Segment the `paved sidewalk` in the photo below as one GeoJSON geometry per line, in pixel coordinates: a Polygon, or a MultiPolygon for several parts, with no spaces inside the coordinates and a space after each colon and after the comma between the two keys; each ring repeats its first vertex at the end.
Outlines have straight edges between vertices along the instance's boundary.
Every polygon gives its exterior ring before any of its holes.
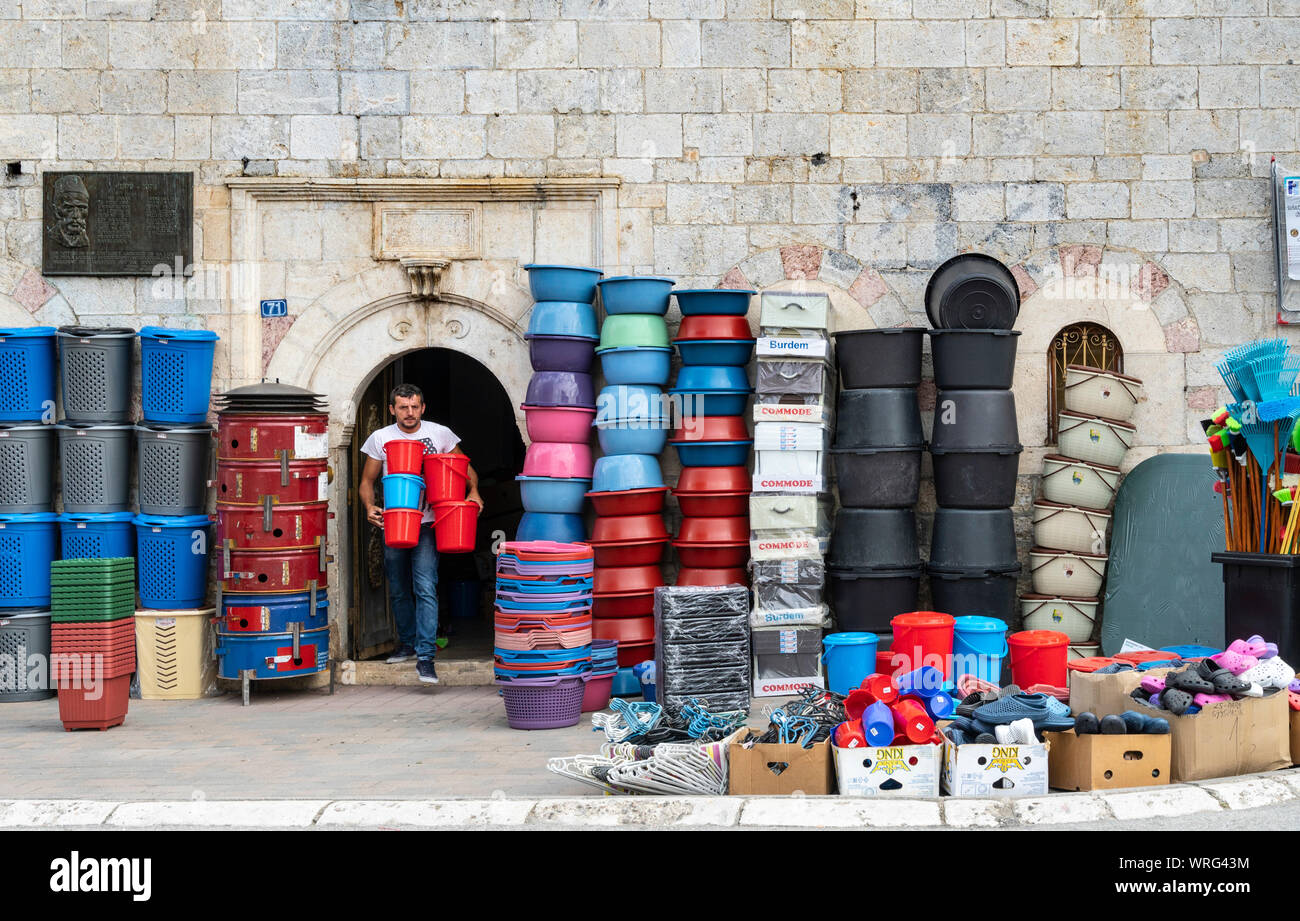
{"type": "Polygon", "coordinates": [[[251,706],[242,708],[238,694],[195,701],[131,701],[126,723],[109,731],[63,731],[56,700],[0,704],[0,799],[71,798],[105,800],[363,798],[391,799],[510,796],[600,796],[597,790],[550,774],[544,767],[549,757],[596,751],[604,736],[592,731],[589,715],[571,729],[528,732],[511,730],[494,687],[339,687],[332,697],[323,691],[277,692],[256,685],[251,706]]]}

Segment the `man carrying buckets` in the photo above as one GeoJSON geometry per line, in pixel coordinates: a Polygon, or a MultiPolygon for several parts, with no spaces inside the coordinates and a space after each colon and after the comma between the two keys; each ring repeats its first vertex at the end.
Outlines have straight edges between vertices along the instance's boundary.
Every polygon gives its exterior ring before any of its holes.
{"type": "MultiPolygon", "coordinates": [[[[386,662],[399,663],[416,657],[418,678],[423,683],[436,684],[438,680],[434,664],[438,623],[437,586],[438,559],[433,528],[434,513],[426,501],[423,507],[418,542],[411,548],[399,548],[385,545],[385,564],[390,600],[399,636],[398,647],[386,662]]],[[[405,382],[392,389],[389,408],[396,422],[370,434],[360,450],[367,456],[358,492],[366,510],[367,520],[378,527],[384,527],[384,510],[375,502],[375,482],[380,475],[387,472],[385,445],[398,439],[423,443],[425,454],[462,454],[459,437],[447,427],[421,419],[425,408],[422,390],[405,382]]],[[[467,470],[468,499],[483,508],[476,471],[470,465],[467,470]]]]}

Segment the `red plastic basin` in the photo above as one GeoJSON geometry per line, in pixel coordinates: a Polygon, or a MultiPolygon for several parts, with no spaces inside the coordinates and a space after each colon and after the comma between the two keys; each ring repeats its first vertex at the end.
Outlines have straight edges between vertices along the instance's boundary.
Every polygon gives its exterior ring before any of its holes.
{"type": "Polygon", "coordinates": [[[737,584],[747,584],[747,577],[744,569],[739,567],[725,568],[705,568],[683,567],[679,571],[676,584],[680,586],[710,587],[737,584]]]}
{"type": "Polygon", "coordinates": [[[661,571],[657,565],[622,567],[598,567],[594,570],[593,591],[596,596],[620,593],[636,593],[653,592],[654,588],[664,584],[661,571]]]}
{"type": "Polygon", "coordinates": [[[668,487],[654,487],[631,490],[596,492],[588,492],[584,495],[590,499],[597,516],[623,516],[660,514],[663,510],[668,487]]]}
{"type": "Polygon", "coordinates": [[[688,543],[713,543],[734,544],[748,541],[750,535],[749,520],[747,515],[726,517],[683,517],[677,540],[688,543]]]}
{"type": "Polygon", "coordinates": [[[623,667],[636,664],[646,657],[640,656],[625,662],[624,654],[627,649],[649,645],[653,651],[655,631],[653,616],[600,620],[593,621],[593,637],[597,639],[613,639],[619,642],[619,664],[623,667]]]}
{"type": "Polygon", "coordinates": [[[742,466],[716,466],[686,467],[682,471],[673,494],[690,493],[749,493],[751,486],[751,480],[746,467],[742,466]]]}
{"type": "Polygon", "coordinates": [[[747,562],[749,555],[749,546],[748,541],[739,544],[705,543],[694,543],[679,541],[672,542],[682,566],[690,568],[726,568],[741,567],[747,562]]]}
{"type": "Polygon", "coordinates": [[[683,318],[675,340],[694,340],[751,339],[755,337],[749,326],[748,320],[743,316],[709,315],[691,315],[683,318]]]}
{"type": "Polygon", "coordinates": [[[749,516],[749,492],[742,493],[677,493],[676,497],[683,516],[692,517],[736,517],[749,516]]]}
{"type": "Polygon", "coordinates": [[[594,619],[609,618],[636,618],[654,615],[654,592],[643,592],[619,593],[600,595],[593,595],[592,614],[594,619]]]}
{"type": "Polygon", "coordinates": [[[662,515],[657,514],[631,515],[598,517],[595,521],[592,534],[592,543],[607,542],[647,541],[667,539],[668,533],[662,515]]]}
{"type": "Polygon", "coordinates": [[[646,541],[624,541],[590,542],[595,554],[595,566],[600,567],[631,567],[657,565],[662,560],[664,548],[668,542],[667,537],[663,539],[646,541]]]}
{"type": "Polygon", "coordinates": [[[679,427],[672,430],[669,436],[669,442],[688,442],[743,441],[750,438],[744,416],[693,416],[688,427],[679,427]]]}

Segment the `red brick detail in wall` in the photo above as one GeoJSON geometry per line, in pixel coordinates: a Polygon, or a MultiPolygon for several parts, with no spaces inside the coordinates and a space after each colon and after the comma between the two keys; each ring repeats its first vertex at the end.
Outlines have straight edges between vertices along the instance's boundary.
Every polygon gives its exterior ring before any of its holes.
{"type": "Polygon", "coordinates": [[[730,269],[717,286],[719,288],[736,288],[747,289],[753,286],[751,284],[739,267],[734,267],[730,269]]]}
{"type": "Polygon", "coordinates": [[[57,290],[52,286],[35,270],[29,269],[18,282],[12,293],[12,297],[30,313],[34,313],[38,310],[56,294],[57,290]]]}
{"type": "Polygon", "coordinates": [[[822,248],[814,245],[792,245],[779,248],[784,272],[786,279],[800,279],[809,280],[817,278],[820,271],[822,256],[822,248]]]}
{"type": "Polygon", "coordinates": [[[1220,404],[1218,389],[1214,387],[1202,387],[1187,390],[1187,405],[1190,410],[1211,411],[1217,408],[1220,404]]]}
{"type": "Polygon", "coordinates": [[[1085,245],[1068,245],[1060,247],[1059,254],[1061,267],[1065,276],[1095,277],[1102,259],[1103,251],[1101,247],[1085,245]]]}
{"type": "Polygon", "coordinates": [[[296,316],[287,316],[283,317],[267,318],[262,320],[263,325],[262,346],[262,368],[264,374],[268,368],[271,359],[279,345],[295,321],[296,316]]]}
{"type": "Polygon", "coordinates": [[[888,292],[887,286],[882,277],[872,269],[864,269],[853,282],[848,292],[859,304],[868,309],[888,292]]]}
{"type": "Polygon", "coordinates": [[[1194,317],[1187,316],[1164,327],[1167,353],[1183,353],[1198,352],[1200,348],[1200,337],[1198,325],[1194,317]]]}
{"type": "Polygon", "coordinates": [[[1038,288],[1038,286],[1023,265],[1016,265],[1010,269],[1017,282],[1022,302],[1034,294],[1038,288]]]}
{"type": "Polygon", "coordinates": [[[1144,301],[1150,302],[1160,295],[1170,285],[1170,280],[1166,273],[1152,262],[1147,262],[1140,269],[1138,274],[1133,283],[1134,294],[1144,301]]]}

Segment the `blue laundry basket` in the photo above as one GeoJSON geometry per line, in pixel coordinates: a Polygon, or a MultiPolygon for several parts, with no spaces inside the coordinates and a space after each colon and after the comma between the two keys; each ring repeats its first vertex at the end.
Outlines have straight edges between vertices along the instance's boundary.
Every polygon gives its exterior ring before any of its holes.
{"type": "Polygon", "coordinates": [[[206,516],[166,516],[136,515],[133,520],[136,530],[137,546],[138,589],[142,607],[153,609],[183,609],[200,607],[206,601],[211,520],[206,516]]]}
{"type": "Polygon", "coordinates": [[[54,327],[0,327],[0,422],[35,421],[52,422],[55,414],[56,362],[56,331],[54,327]]]}
{"type": "Polygon", "coordinates": [[[0,607],[47,606],[51,603],[50,565],[57,557],[57,517],[54,513],[0,514],[0,607]]]}
{"type": "Polygon", "coordinates": [[[130,512],[95,514],[64,514],[59,516],[62,559],[98,559],[135,557],[135,530],[133,524],[134,515],[130,512]]]}
{"type": "Polygon", "coordinates": [[[141,329],[141,392],[142,412],[146,422],[177,423],[197,423],[205,420],[209,409],[215,343],[219,337],[212,331],[175,329],[147,326],[141,329]]]}

